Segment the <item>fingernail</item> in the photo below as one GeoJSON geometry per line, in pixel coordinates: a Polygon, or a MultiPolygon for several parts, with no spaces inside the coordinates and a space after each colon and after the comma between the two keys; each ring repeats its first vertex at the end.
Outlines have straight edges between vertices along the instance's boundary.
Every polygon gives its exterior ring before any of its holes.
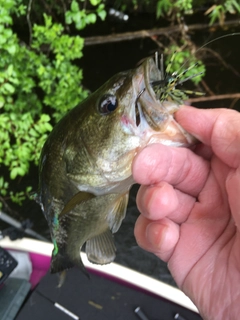
{"type": "Polygon", "coordinates": [[[146,236],[149,242],[154,248],[159,249],[160,249],[164,241],[165,241],[166,235],[168,231],[168,226],[159,222],[153,222],[148,225],[146,231],[146,236]]]}

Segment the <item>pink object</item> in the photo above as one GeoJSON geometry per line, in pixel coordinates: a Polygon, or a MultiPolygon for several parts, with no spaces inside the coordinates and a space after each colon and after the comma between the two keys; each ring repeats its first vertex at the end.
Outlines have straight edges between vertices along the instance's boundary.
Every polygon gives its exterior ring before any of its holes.
{"type": "Polygon", "coordinates": [[[29,256],[32,263],[32,273],[30,279],[31,285],[31,289],[34,289],[36,285],[40,282],[41,278],[47,273],[50,267],[51,257],[35,253],[31,253],[30,251],[29,256]]]}

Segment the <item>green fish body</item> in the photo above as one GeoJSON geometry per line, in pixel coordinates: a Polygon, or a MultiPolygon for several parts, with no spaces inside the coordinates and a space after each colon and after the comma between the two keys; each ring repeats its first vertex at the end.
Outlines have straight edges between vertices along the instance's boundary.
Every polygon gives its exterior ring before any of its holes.
{"type": "Polygon", "coordinates": [[[99,264],[107,264],[114,260],[116,252],[112,234],[118,230],[126,213],[129,191],[134,182],[131,169],[133,158],[139,150],[151,143],[161,143],[174,146],[188,146],[194,143],[195,139],[182,128],[174,119],[173,115],[179,108],[178,104],[169,101],[163,102],[158,99],[150,83],[158,83],[162,76],[153,59],[149,58],[142,65],[135,69],[117,74],[79,105],[66,114],[52,130],[42,150],[40,162],[39,191],[39,200],[49,226],[54,247],[52,256],[51,273],[60,272],[75,265],[83,269],[80,253],[82,246],[86,242],[86,253],[89,261],[99,264]]]}

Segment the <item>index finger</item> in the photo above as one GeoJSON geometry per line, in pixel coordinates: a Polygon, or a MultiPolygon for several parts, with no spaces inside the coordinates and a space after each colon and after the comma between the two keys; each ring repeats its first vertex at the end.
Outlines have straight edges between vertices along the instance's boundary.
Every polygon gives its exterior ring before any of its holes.
{"type": "Polygon", "coordinates": [[[213,152],[226,164],[231,167],[236,168],[240,165],[240,151],[239,147],[240,143],[240,113],[234,110],[226,109],[198,109],[191,107],[183,106],[175,115],[176,119],[185,129],[196,137],[205,144],[212,147],[213,152]]]}
{"type": "Polygon", "coordinates": [[[202,189],[207,179],[209,171],[209,162],[194,153],[190,150],[185,148],[175,148],[159,144],[152,144],[143,149],[142,151],[137,154],[133,162],[132,170],[134,179],[137,183],[145,185],[151,185],[159,183],[161,181],[165,181],[181,191],[196,197],[202,189]]]}

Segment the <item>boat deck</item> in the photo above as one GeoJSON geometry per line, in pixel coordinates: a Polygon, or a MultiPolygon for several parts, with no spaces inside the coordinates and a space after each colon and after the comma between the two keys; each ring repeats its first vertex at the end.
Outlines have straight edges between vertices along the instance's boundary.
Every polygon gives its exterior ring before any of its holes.
{"type": "Polygon", "coordinates": [[[132,285],[126,285],[124,282],[98,274],[95,272],[90,272],[90,279],[79,270],[75,268],[68,271],[65,283],[59,288],[57,287],[59,279],[57,275],[51,275],[48,273],[29,297],[26,303],[16,318],[16,320],[28,320],[32,319],[37,320],[68,320],[72,319],[87,320],[110,320],[114,319],[133,320],[141,319],[140,314],[138,315],[133,311],[139,306],[149,320],[172,320],[176,314],[180,314],[183,319],[192,320],[201,320],[199,315],[185,308],[154,295],[148,293],[141,289],[137,288],[132,285]]]}

